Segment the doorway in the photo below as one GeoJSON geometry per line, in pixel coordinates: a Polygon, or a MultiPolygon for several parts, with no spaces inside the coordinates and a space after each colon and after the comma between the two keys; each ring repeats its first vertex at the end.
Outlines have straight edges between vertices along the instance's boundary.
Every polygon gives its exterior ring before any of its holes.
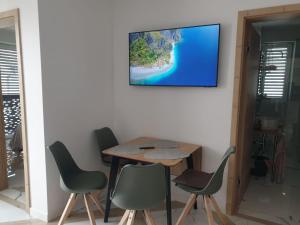
{"type": "MultiPolygon", "coordinates": [[[[27,149],[27,142],[25,112],[25,104],[23,80],[22,58],[19,19],[19,12],[18,9],[0,13],[0,76],[1,80],[0,103],[0,203],[0,207],[11,208],[12,210],[16,207],[16,220],[21,219],[26,219],[26,214],[22,212],[18,213],[20,208],[29,212],[30,203],[27,149]]],[[[12,221],[14,218],[10,218],[12,221]]]]}
{"type": "Polygon", "coordinates": [[[300,29],[300,4],[243,11],[239,12],[236,53],[235,79],[232,120],[231,144],[237,147],[237,153],[229,162],[228,188],[227,199],[227,211],[232,214],[242,213],[255,220],[265,223],[269,221],[280,224],[293,224],[293,219],[299,221],[293,214],[281,214],[283,201],[287,202],[289,211],[297,210],[300,206],[295,204],[297,197],[295,190],[300,194],[300,184],[295,186],[295,171],[291,172],[290,166],[297,168],[298,163],[297,158],[299,153],[297,140],[298,130],[298,117],[299,113],[297,96],[299,73],[297,69],[299,65],[298,50],[300,44],[299,39],[300,29]],[[254,55],[250,53],[257,47],[251,43],[258,39],[260,44],[259,51],[254,55]],[[287,36],[287,29],[296,34],[292,37],[290,32],[287,36]],[[254,29],[258,36],[251,35],[254,29]],[[280,210],[276,212],[275,206],[280,210]],[[245,214],[246,209],[251,209],[245,214]],[[272,201],[279,198],[277,202],[272,201]]]}

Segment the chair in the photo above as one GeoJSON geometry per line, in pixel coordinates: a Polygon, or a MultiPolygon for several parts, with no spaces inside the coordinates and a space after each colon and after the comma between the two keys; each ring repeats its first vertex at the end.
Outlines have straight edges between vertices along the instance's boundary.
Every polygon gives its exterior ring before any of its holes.
{"type": "Polygon", "coordinates": [[[152,164],[150,165],[127,165],[123,167],[117,180],[116,185],[111,197],[112,202],[118,207],[126,210],[119,224],[120,225],[124,225],[127,220],[127,225],[132,225],[137,211],[139,210],[143,211],[147,225],[155,225],[154,219],[151,215],[149,210],[157,207],[161,205],[165,199],[165,170],[163,166],[159,164],[152,164]]]}
{"type": "Polygon", "coordinates": [[[201,172],[193,170],[187,170],[181,175],[174,179],[174,181],[178,187],[186,191],[191,193],[191,194],[176,224],[177,225],[182,225],[184,220],[190,211],[196,200],[199,195],[203,195],[204,203],[208,219],[209,225],[215,224],[210,206],[210,203],[214,207],[219,218],[222,224],[229,224],[229,220],[225,214],[223,214],[216,201],[212,195],[219,191],[222,185],[224,169],[227,161],[231,154],[235,152],[235,147],[230,147],[223,156],[222,161],[217,170],[213,173],[209,174],[210,173],[201,172]]]}
{"type": "MultiPolygon", "coordinates": [[[[94,131],[97,141],[99,148],[102,161],[109,167],[112,161],[112,157],[104,154],[103,153],[104,149],[105,150],[116,146],[120,144],[119,143],[112,130],[108,127],[103,127],[105,128],[98,129],[94,131]]],[[[121,166],[134,163],[133,161],[124,159],[120,159],[120,164],[121,166]]]]}
{"type": "Polygon", "coordinates": [[[107,181],[105,174],[99,171],[85,171],[79,168],[75,162],[67,149],[63,143],[57,141],[49,147],[58,167],[60,174],[60,180],[61,188],[65,191],[71,193],[69,199],[61,217],[57,225],[62,225],[69,215],[72,209],[75,205],[79,195],[82,194],[87,211],[90,222],[92,225],[96,225],[94,214],[91,207],[91,202],[94,203],[102,215],[104,215],[104,212],[100,205],[92,194],[94,192],[104,189],[106,185],[107,181]]]}

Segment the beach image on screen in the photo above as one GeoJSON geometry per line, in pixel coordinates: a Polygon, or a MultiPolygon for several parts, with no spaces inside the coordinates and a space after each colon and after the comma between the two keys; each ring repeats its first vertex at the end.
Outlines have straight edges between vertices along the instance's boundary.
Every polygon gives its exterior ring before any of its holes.
{"type": "Polygon", "coordinates": [[[135,85],[173,86],[217,86],[219,38],[219,25],[201,26],[155,31],[129,33],[129,50],[130,84],[135,85]]]}

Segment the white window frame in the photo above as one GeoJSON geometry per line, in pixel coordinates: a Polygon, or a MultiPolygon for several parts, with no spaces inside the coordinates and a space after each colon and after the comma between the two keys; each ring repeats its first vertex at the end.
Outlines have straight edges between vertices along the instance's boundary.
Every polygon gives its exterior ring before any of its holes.
{"type": "MultiPolygon", "coordinates": [[[[284,82],[282,96],[268,96],[264,91],[265,84],[265,80],[264,79],[266,75],[267,71],[265,71],[261,70],[262,66],[266,66],[266,62],[262,62],[263,58],[262,59],[263,55],[261,57],[258,82],[257,93],[262,95],[266,98],[271,99],[283,100],[283,101],[289,97],[290,93],[290,81],[292,77],[292,70],[294,57],[295,49],[295,42],[291,41],[284,41],[280,42],[267,42],[263,43],[262,48],[262,54],[264,54],[266,48],[274,47],[277,48],[287,48],[287,51],[284,82]],[[264,85],[262,86],[260,85],[261,81],[264,85]]],[[[280,54],[280,51],[278,51],[278,54],[280,54]]],[[[269,63],[270,66],[273,63],[269,63]]]]}
{"type": "MultiPolygon", "coordinates": [[[[13,61],[13,62],[15,65],[15,69],[14,69],[9,72],[13,72],[11,77],[9,78],[7,73],[6,75],[5,73],[5,77],[6,78],[2,77],[3,73],[1,70],[1,62],[5,63],[1,57],[1,54],[0,57],[0,69],[1,83],[1,87],[2,95],[18,95],[20,94],[19,77],[17,53],[16,49],[16,45],[14,44],[4,42],[0,42],[0,49],[11,50],[16,51],[15,56],[16,54],[16,58],[14,59],[9,59],[9,61],[13,61]],[[16,83],[16,85],[12,85],[13,90],[9,90],[9,79],[11,79],[12,82],[16,83]],[[4,84],[3,80],[6,79],[7,80],[4,84]],[[5,84],[5,88],[4,86],[5,84]]],[[[5,68],[5,71],[7,71],[7,68],[5,68]]]]}

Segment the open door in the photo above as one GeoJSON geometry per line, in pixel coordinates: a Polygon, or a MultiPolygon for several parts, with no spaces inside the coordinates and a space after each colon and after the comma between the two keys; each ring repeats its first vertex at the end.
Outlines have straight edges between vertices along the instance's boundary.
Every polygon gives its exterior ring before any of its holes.
{"type": "Polygon", "coordinates": [[[242,84],[240,108],[238,133],[237,146],[237,159],[238,157],[237,166],[237,176],[238,180],[237,185],[237,205],[239,205],[247,188],[250,178],[250,168],[251,150],[253,138],[253,134],[255,115],[255,107],[257,88],[257,83],[259,71],[260,51],[260,36],[256,31],[251,24],[247,24],[246,35],[244,57],[244,63],[243,80],[242,84]]]}
{"type": "Polygon", "coordinates": [[[228,214],[236,214],[240,203],[249,183],[250,173],[250,153],[252,141],[255,104],[257,87],[256,84],[258,76],[260,53],[260,37],[250,23],[288,18],[290,19],[299,18],[300,12],[300,4],[291,4],[272,7],[239,11],[238,14],[236,44],[235,68],[234,79],[234,89],[232,109],[231,134],[231,145],[236,146],[237,153],[229,159],[228,170],[228,183],[226,209],[228,214]]]}

